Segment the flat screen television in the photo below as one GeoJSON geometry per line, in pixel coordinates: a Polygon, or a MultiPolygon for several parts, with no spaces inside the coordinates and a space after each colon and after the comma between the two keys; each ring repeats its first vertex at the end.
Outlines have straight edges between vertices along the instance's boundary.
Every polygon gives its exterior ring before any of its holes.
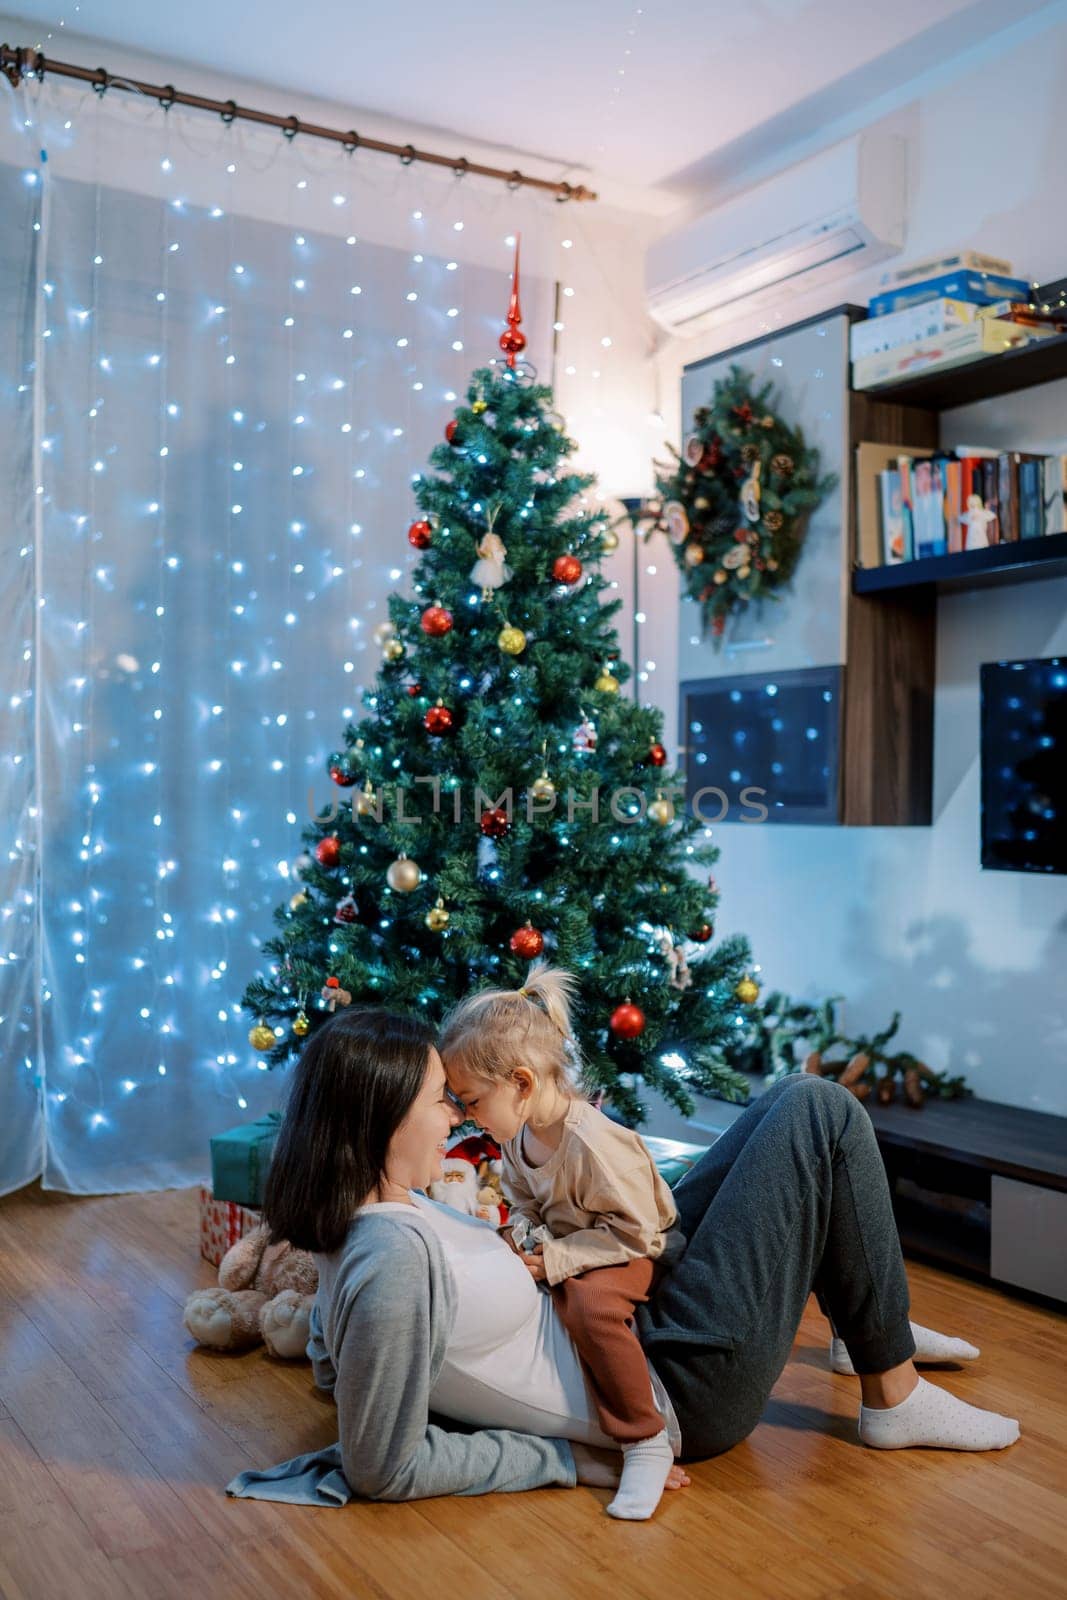
{"type": "Polygon", "coordinates": [[[980,667],[981,833],[981,864],[984,869],[1067,874],[1067,656],[1041,659],[987,663],[980,667]]]}
{"type": "Polygon", "coordinates": [[[683,757],[687,808],[706,823],[725,821],[785,823],[833,823],[838,820],[839,730],[841,695],[841,666],[791,669],[773,674],[727,675],[683,682],[680,687],[680,753],[683,757]]]}

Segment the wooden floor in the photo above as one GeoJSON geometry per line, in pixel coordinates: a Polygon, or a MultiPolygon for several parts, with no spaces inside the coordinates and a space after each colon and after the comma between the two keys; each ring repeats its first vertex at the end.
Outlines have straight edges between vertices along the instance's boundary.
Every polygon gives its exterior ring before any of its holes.
{"type": "Polygon", "coordinates": [[[916,1320],[973,1338],[984,1350],[976,1369],[947,1371],[936,1379],[961,1396],[1021,1418],[1022,1443],[999,1455],[868,1451],[854,1438],[859,1385],[827,1371],[825,1326],[812,1303],[787,1370],[756,1433],[729,1455],[693,1468],[691,1488],[668,1496],[651,1524],[624,1525],[602,1515],[607,1493],[580,1489],[322,1510],[226,1500],[222,1487],[236,1471],[320,1446],[336,1436],[332,1407],[315,1394],[307,1365],[274,1363],[260,1352],[230,1358],[196,1351],[181,1326],[180,1309],[190,1287],[212,1281],[212,1270],[197,1259],[196,1200],[190,1191],[74,1201],[34,1190],[0,1201],[0,1595],[5,1600],[259,1600],[373,1596],[380,1600],[521,1597],[525,1600],[679,1600],[683,1597],[872,1600],[1021,1600],[1067,1596],[1067,1402],[1064,1317],[920,1266],[911,1269],[916,1320]]]}

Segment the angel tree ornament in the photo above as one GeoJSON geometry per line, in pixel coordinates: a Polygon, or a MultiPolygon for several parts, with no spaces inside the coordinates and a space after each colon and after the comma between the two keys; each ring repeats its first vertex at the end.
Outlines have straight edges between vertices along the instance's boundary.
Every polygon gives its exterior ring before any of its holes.
{"type": "Polygon", "coordinates": [[[477,546],[477,553],[480,559],[473,566],[469,575],[472,582],[484,591],[493,591],[505,585],[512,576],[512,570],[506,563],[507,550],[501,539],[493,530],[495,514],[489,520],[489,528],[477,546]]]}
{"type": "Polygon", "coordinates": [[[683,992],[690,987],[693,980],[683,948],[675,944],[673,936],[669,929],[662,929],[656,935],[656,943],[668,966],[668,986],[683,992]]]}

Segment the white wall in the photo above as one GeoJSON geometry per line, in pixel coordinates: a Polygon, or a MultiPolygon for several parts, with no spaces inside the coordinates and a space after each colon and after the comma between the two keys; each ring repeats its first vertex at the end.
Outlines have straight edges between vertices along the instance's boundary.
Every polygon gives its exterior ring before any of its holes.
{"type": "MultiPolygon", "coordinates": [[[[965,1073],[974,1090],[988,1098],[1067,1115],[1067,884],[1063,878],[981,871],[979,864],[978,664],[985,660],[1067,652],[1067,579],[942,598],[939,609],[935,749],[935,821],[927,830],[720,826],[716,831],[723,854],[716,873],[723,894],[718,928],[748,933],[768,984],[802,996],[845,995],[845,1023],[857,1030],[878,1027],[898,1008],[904,1013],[900,1041],[936,1068],[965,1073]]],[[[909,257],[969,245],[1011,258],[1023,274],[1042,281],[1067,274],[1067,163],[1063,158],[1062,85],[1067,74],[1067,22],[1000,38],[972,59],[937,66],[919,95],[880,119],[910,140],[909,257]]],[[[946,417],[944,437],[1067,450],[1067,383],[946,417]]],[[[787,304],[776,321],[742,325],[702,341],[672,341],[659,357],[660,381],[672,437],[683,427],[676,405],[682,365],[846,299],[864,303],[878,273],[839,282],[819,295],[787,304]]],[[[677,617],[676,581],[669,570],[644,604],[659,617],[677,617]]],[[[684,1124],[665,1109],[651,1130],[684,1136],[684,1124]]],[[[661,676],[673,680],[672,634],[664,628],[661,676]]],[[[810,152],[810,145],[783,155],[781,167],[810,152]]],[[[824,144],[852,130],[843,126],[825,131],[824,144]]],[[[714,1126],[722,1114],[712,1105],[700,1113],[714,1126]]]]}

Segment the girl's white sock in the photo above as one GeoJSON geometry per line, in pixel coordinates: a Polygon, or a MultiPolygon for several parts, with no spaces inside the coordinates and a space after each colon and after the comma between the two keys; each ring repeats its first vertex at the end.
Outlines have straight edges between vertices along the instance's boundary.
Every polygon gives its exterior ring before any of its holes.
{"type": "Polygon", "coordinates": [[[1002,1449],[1016,1442],[1021,1434],[1017,1420],[974,1407],[919,1377],[917,1386],[903,1402],[887,1409],[874,1409],[861,1405],[858,1428],[860,1440],[873,1448],[894,1449],[924,1446],[949,1449],[979,1451],[1002,1449]]]}
{"type": "MultiPolygon", "coordinates": [[[[944,1335],[912,1322],[910,1326],[916,1345],[915,1362],[963,1362],[976,1360],[980,1354],[979,1348],[964,1340],[944,1335]]],[[[845,1375],[855,1375],[855,1370],[843,1340],[835,1336],[831,1340],[830,1348],[831,1366],[834,1372],[845,1375]]]]}
{"type": "Polygon", "coordinates": [[[666,1430],[651,1438],[621,1445],[624,1459],[618,1491],[615,1498],[606,1508],[608,1515],[625,1520],[645,1520],[651,1517],[661,1498],[675,1457],[666,1430]]]}

